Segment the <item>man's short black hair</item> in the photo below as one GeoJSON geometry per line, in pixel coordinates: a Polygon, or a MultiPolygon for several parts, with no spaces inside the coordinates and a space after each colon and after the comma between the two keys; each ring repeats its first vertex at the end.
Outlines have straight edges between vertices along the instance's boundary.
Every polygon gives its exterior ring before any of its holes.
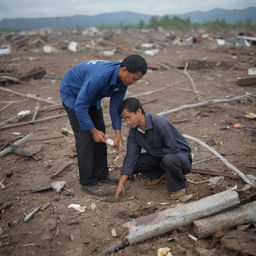
{"type": "Polygon", "coordinates": [[[145,115],[145,112],[140,102],[137,98],[132,97],[125,99],[121,104],[118,110],[120,115],[123,111],[123,110],[127,109],[129,112],[136,113],[138,109],[141,109],[143,115],[145,115]]]}
{"type": "Polygon", "coordinates": [[[144,58],[139,55],[130,55],[126,57],[125,57],[123,61],[121,63],[121,67],[126,67],[128,71],[128,72],[133,73],[139,72],[143,75],[145,75],[147,71],[147,64],[144,58]]]}

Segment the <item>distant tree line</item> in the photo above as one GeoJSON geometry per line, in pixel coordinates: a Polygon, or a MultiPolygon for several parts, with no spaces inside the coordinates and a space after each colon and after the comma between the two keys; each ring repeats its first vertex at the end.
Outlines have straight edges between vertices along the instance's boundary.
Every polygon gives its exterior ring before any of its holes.
{"type": "MultiPolygon", "coordinates": [[[[167,28],[170,29],[185,30],[193,28],[197,28],[204,27],[210,29],[218,29],[231,27],[234,28],[254,28],[256,27],[256,23],[251,19],[247,19],[246,21],[238,21],[240,22],[234,24],[230,24],[225,21],[225,19],[215,19],[217,20],[211,22],[197,23],[192,23],[190,19],[191,18],[187,18],[183,19],[177,16],[170,17],[169,15],[165,15],[161,17],[157,16],[152,16],[149,22],[145,23],[142,19],[137,25],[125,25],[122,23],[117,27],[122,28],[137,28],[141,29],[146,28],[151,28],[155,29],[159,27],[167,28]]],[[[104,26],[100,28],[111,28],[111,26],[107,26],[107,27],[104,26]]]]}

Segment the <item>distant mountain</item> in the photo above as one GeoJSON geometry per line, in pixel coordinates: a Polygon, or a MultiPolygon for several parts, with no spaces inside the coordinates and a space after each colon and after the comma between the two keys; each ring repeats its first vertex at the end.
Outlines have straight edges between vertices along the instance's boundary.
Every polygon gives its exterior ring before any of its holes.
{"type": "Polygon", "coordinates": [[[187,13],[182,15],[179,15],[180,18],[187,18],[189,17],[191,22],[194,23],[199,23],[216,21],[218,19],[224,19],[227,23],[232,24],[238,23],[240,21],[245,21],[248,19],[252,19],[256,24],[256,8],[254,7],[250,7],[245,9],[239,10],[236,9],[232,10],[227,10],[219,8],[214,9],[207,12],[198,11],[192,12],[187,13]]]}
{"type": "MultiPolygon", "coordinates": [[[[40,28],[50,28],[55,30],[59,30],[81,28],[93,26],[112,26],[133,25],[137,25],[142,19],[146,25],[151,17],[150,15],[140,14],[132,12],[116,12],[114,13],[108,13],[91,16],[85,15],[78,15],[66,17],[37,18],[28,18],[6,19],[0,20],[0,29],[7,29],[15,30],[13,29],[26,30],[32,30],[40,28]]],[[[176,15],[182,18],[187,18],[189,17],[192,23],[200,23],[208,21],[214,21],[218,19],[225,19],[226,22],[231,24],[250,19],[256,23],[256,7],[250,7],[245,9],[240,10],[236,10],[214,9],[207,12],[197,11],[184,14],[180,15],[176,15]]],[[[169,15],[170,17],[175,16],[173,15],[169,15]]]]}
{"type": "Polygon", "coordinates": [[[115,26],[130,25],[134,25],[138,24],[141,19],[146,23],[148,23],[151,17],[150,15],[145,15],[132,12],[116,12],[114,13],[108,13],[100,14],[92,16],[86,15],[78,15],[66,17],[37,18],[28,18],[6,19],[0,20],[0,29],[12,29],[31,30],[41,28],[51,28],[56,30],[73,29],[80,27],[81,28],[93,26],[115,26]]]}

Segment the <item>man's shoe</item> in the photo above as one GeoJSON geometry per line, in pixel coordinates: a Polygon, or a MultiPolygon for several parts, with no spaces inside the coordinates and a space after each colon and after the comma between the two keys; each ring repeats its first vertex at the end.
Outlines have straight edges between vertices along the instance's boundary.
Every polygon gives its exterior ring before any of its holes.
{"type": "Polygon", "coordinates": [[[165,174],[163,174],[158,178],[149,180],[143,184],[146,186],[150,186],[148,187],[156,185],[163,181],[166,177],[165,174]]]}
{"type": "Polygon", "coordinates": [[[87,186],[83,186],[82,184],[82,190],[89,193],[93,195],[99,196],[103,196],[102,197],[111,195],[110,191],[109,191],[105,188],[100,185],[101,184],[95,184],[97,185],[87,186]]]}
{"type": "Polygon", "coordinates": [[[184,189],[180,189],[182,190],[179,190],[175,192],[170,193],[168,198],[172,200],[178,200],[178,199],[186,194],[186,190],[184,189]]]}
{"type": "Polygon", "coordinates": [[[107,177],[99,181],[106,182],[108,182],[114,184],[118,184],[119,182],[119,177],[117,176],[112,175],[108,175],[107,177]]]}

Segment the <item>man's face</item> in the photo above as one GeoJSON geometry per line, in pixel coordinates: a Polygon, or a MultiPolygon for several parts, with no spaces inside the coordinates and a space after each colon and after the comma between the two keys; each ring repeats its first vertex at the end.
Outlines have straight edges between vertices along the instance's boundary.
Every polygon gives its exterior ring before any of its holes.
{"type": "Polygon", "coordinates": [[[143,75],[139,72],[134,73],[130,73],[127,69],[127,68],[124,67],[120,69],[119,76],[120,80],[122,81],[124,85],[129,86],[135,83],[143,77],[143,75]]]}
{"type": "Polygon", "coordinates": [[[138,109],[135,113],[133,112],[129,112],[129,110],[125,109],[124,109],[121,114],[121,116],[125,121],[127,125],[131,128],[135,128],[138,127],[141,121],[142,113],[141,109],[138,109]]]}

